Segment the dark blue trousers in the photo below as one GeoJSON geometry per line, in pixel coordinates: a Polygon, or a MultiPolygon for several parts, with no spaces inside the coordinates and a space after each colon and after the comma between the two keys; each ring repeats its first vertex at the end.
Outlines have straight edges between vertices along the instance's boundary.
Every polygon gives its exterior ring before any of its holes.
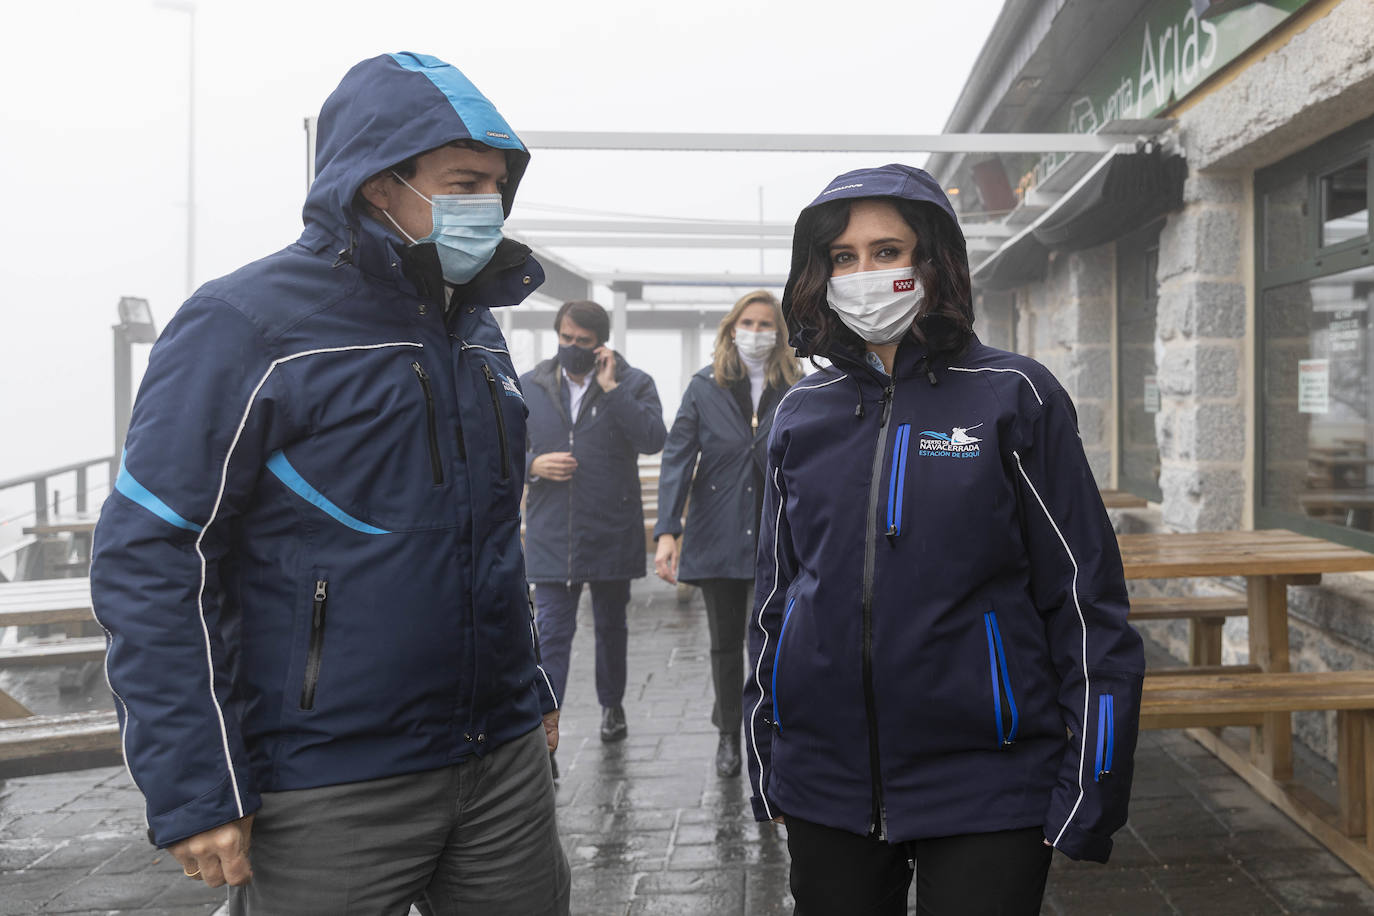
{"type": "MultiPolygon", "coordinates": [[[[595,676],[598,701],[603,708],[622,705],[627,678],[627,635],[626,610],[630,595],[629,580],[590,581],[595,635],[595,676]]],[[[577,624],[577,609],[584,582],[568,586],[562,583],[537,583],[535,589],[536,616],[543,667],[550,680],[560,706],[564,705],[572,642],[577,624]]]]}

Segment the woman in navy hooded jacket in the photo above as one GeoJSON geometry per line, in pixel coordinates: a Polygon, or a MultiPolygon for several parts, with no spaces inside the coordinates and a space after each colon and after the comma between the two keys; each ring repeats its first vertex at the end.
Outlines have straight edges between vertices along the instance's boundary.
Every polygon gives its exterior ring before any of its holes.
{"type": "Polygon", "coordinates": [[[921,913],[1038,913],[1053,846],[1073,858],[1106,862],[1114,831],[1126,821],[1143,670],[1142,642],[1126,621],[1128,606],[1118,548],[1079,438],[1073,404],[1053,375],[1033,360],[985,346],[973,335],[966,247],[952,208],[936,181],[920,169],[893,165],[839,175],[798,218],[783,308],[797,349],[832,364],[795,385],[777,407],[770,441],[746,692],[747,748],[756,818],[786,821],[797,913],[904,913],[913,864],[921,913]]]}

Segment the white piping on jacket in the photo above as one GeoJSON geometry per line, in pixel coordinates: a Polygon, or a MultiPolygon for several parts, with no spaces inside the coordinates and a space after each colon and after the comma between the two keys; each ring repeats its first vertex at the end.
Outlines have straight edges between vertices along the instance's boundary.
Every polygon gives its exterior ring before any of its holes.
{"type": "Polygon", "coordinates": [[[1020,370],[1012,368],[1002,368],[988,367],[976,368],[956,367],[950,366],[950,371],[971,373],[984,372],[1011,372],[1020,375],[1026,382],[1030,386],[1040,405],[1043,406],[1044,402],[1034,384],[1025,373],[1020,370]]]}
{"type": "Polygon", "coordinates": [[[1012,454],[1016,461],[1018,470],[1053,528],[1073,567],[1071,589],[1082,632],[1082,650],[1084,686],[1084,699],[1080,729],[1080,762],[1078,770],[1079,795],[1052,844],[1057,846],[1085,798],[1083,769],[1086,761],[1086,747],[1091,689],[1087,663],[1087,629],[1077,589],[1078,565],[1071,549],[1040,495],[1024,469],[1018,452],[1013,450],[1012,454]]]}
{"type": "MultiPolygon", "coordinates": [[[[560,708],[559,701],[545,670],[541,664],[536,661],[536,668],[544,679],[555,704],[555,710],[560,708]]],[[[537,657],[538,653],[537,631],[534,620],[531,617],[530,628],[533,647],[537,657]]]]}
{"type": "Polygon", "coordinates": [[[224,714],[216,696],[214,665],[210,636],[205,615],[204,598],[207,576],[207,562],[202,547],[202,542],[216,518],[223,499],[230,462],[259,392],[279,365],[303,357],[327,353],[405,347],[423,348],[423,343],[407,342],[391,342],[381,344],[359,345],[316,349],[292,354],[273,361],[252,391],[223,463],[219,488],[209,517],[197,537],[195,547],[200,560],[201,576],[198,604],[209,675],[209,693],[218,721],[226,764],[234,795],[239,817],[244,817],[243,802],[234,770],[224,714]]]}
{"type": "MultiPolygon", "coordinates": [[[[781,491],[777,481],[781,469],[773,467],[772,484],[780,499],[774,526],[774,581],[772,589],[759,609],[756,624],[764,634],[764,640],[756,664],[755,677],[760,696],[750,715],[750,742],[759,770],[759,796],[763,803],[766,815],[771,820],[773,816],[764,788],[766,780],[762,758],[759,752],[756,729],[758,711],[763,701],[764,692],[761,677],[761,665],[767,650],[769,633],[762,623],[762,613],[777,592],[779,581],[778,551],[779,547],[779,527],[783,504],[781,491]]],[[[774,419],[785,400],[795,392],[819,389],[848,378],[847,374],[842,373],[835,379],[815,385],[790,389],[779,402],[774,411],[774,419]]]]}

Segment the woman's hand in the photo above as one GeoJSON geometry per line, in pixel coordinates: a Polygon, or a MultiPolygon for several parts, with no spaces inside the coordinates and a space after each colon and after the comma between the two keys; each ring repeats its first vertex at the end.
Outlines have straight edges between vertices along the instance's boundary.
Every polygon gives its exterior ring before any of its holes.
{"type": "Polygon", "coordinates": [[[677,584],[677,577],[679,556],[677,538],[669,533],[658,536],[654,565],[655,573],[668,584],[677,584]]]}

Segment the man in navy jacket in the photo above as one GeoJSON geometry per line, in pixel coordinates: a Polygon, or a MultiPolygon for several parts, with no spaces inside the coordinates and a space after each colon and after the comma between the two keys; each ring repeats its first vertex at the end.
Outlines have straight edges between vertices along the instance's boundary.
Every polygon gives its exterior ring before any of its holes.
{"type": "Polygon", "coordinates": [[[536,584],[537,617],[543,660],[557,696],[563,697],[582,583],[591,583],[596,642],[596,689],[602,712],[601,740],[620,741],[628,734],[622,703],[626,680],[627,629],[626,618],[630,580],[646,575],[646,543],[637,458],[660,451],[667,435],[654,380],[606,346],[610,321],[604,308],[591,301],[566,302],[554,317],[560,354],[520,377],[529,404],[528,491],[526,509],[526,544],[530,580],[536,584]]]}
{"type": "Polygon", "coordinates": [[[150,839],[176,856],[189,877],[231,886],[232,913],[395,913],[422,899],[439,912],[567,913],[569,872],[557,838],[547,751],[557,744],[557,703],[537,662],[518,532],[526,408],[492,308],[519,304],[544,278],[528,249],[500,235],[530,155],[489,101],[456,68],[427,55],[398,52],[354,66],[323,106],[318,123],[317,176],[305,203],[303,236],[284,250],[203,286],[182,306],[151,353],[116,482],[96,530],[92,582],[95,612],[109,635],[108,668],[130,774],[146,797],[150,839]]]}

